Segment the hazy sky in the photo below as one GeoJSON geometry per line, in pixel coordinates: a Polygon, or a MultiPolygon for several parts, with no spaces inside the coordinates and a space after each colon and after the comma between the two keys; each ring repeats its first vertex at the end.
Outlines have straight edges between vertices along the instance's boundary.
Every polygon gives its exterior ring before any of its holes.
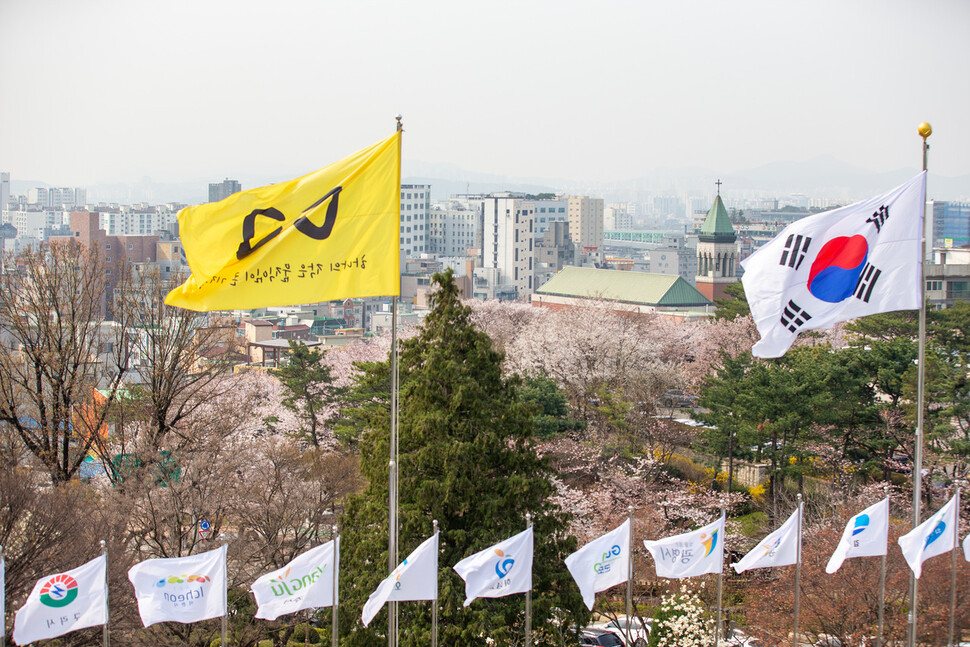
{"type": "Polygon", "coordinates": [[[0,168],[18,177],[74,186],[149,177],[164,182],[256,175],[276,180],[311,171],[391,133],[394,113],[404,114],[406,161],[451,163],[476,172],[581,180],[627,180],[659,167],[699,166],[733,172],[770,162],[828,155],[876,172],[920,165],[919,121],[932,123],[931,169],[944,177],[970,173],[970,0],[829,0],[431,1],[217,0],[0,0],[0,168]]]}

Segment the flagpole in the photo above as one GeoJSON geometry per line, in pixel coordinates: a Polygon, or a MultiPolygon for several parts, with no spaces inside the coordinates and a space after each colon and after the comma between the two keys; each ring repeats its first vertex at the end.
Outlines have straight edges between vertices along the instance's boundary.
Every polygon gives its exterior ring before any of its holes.
{"type": "MultiPolygon", "coordinates": [[[[924,418],[925,351],[926,339],[926,283],[925,279],[926,241],[926,210],[925,177],[924,180],[923,218],[921,235],[920,280],[919,337],[918,357],[917,412],[917,424],[915,437],[914,466],[912,474],[913,484],[913,529],[920,525],[922,454],[924,418]]],[[[910,572],[909,647],[916,647],[918,591],[916,573],[910,572]]],[[[927,138],[933,133],[930,124],[923,122],[918,127],[918,134],[923,138],[922,153],[922,171],[927,172],[928,143],[927,138]]]]}
{"type": "MultiPolygon", "coordinates": [[[[526,591],[525,606],[525,645],[528,646],[532,644],[531,639],[531,619],[532,608],[531,587],[526,591]]],[[[526,513],[527,529],[532,527],[532,516],[530,513],[526,513]]]]}
{"type": "MultiPolygon", "coordinates": [[[[435,594],[434,599],[432,602],[432,647],[437,647],[438,643],[438,574],[436,570],[435,577],[435,594]]],[[[438,521],[433,519],[433,534],[437,536],[438,530],[438,521]]],[[[436,565],[437,563],[437,553],[436,555],[436,565]]]]}
{"type": "MultiPolygon", "coordinates": [[[[105,557],[105,580],[104,584],[105,602],[105,622],[103,626],[103,647],[109,647],[109,599],[108,595],[109,589],[108,585],[107,552],[105,540],[101,540],[100,543],[102,553],[105,557]]],[[[5,619],[0,617],[0,624],[5,625],[5,619]]],[[[0,591],[0,595],[4,595],[6,591],[0,591]]],[[[0,639],[0,645],[4,644],[4,640],[0,639]]],[[[3,550],[0,550],[1,555],[3,550]]]]}
{"type": "Polygon", "coordinates": [[[887,567],[887,554],[882,554],[881,559],[880,590],[879,597],[878,620],[878,629],[876,647],[883,647],[884,625],[885,591],[885,586],[887,567]]]}
{"type": "Polygon", "coordinates": [[[626,591],[626,605],[627,625],[626,630],[628,643],[632,643],[632,596],[633,574],[633,505],[628,505],[628,519],[630,526],[630,531],[628,535],[628,573],[626,591]]]}
{"type": "Polygon", "coordinates": [[[799,643],[798,633],[799,629],[799,601],[801,572],[802,544],[803,509],[802,494],[797,494],[798,510],[797,535],[796,569],[795,572],[795,584],[794,615],[793,622],[794,626],[793,641],[793,647],[798,647],[799,643]]]}
{"type": "MultiPolygon", "coordinates": [[[[714,643],[715,647],[719,644],[723,609],[722,603],[723,581],[723,574],[724,552],[725,544],[724,537],[721,538],[721,567],[718,573],[717,586],[717,609],[714,636],[714,643]]],[[[722,507],[721,511],[722,515],[722,519],[726,519],[726,508],[722,507]]]]}
{"type": "Polygon", "coordinates": [[[5,577],[6,579],[5,564],[3,554],[3,547],[0,545],[0,611],[3,611],[0,614],[0,645],[6,645],[5,620],[5,615],[6,611],[5,602],[5,577]]]}
{"type": "Polygon", "coordinates": [[[332,647],[338,647],[338,574],[340,554],[339,551],[339,537],[337,525],[332,525],[332,533],[334,544],[334,554],[332,574],[332,620],[331,643],[332,647]]]}
{"type": "MultiPolygon", "coordinates": [[[[228,643],[228,576],[225,580],[224,601],[224,612],[221,621],[221,636],[220,647],[226,647],[228,643]]],[[[224,538],[221,543],[225,546],[228,542],[224,538]]]]}
{"type": "MultiPolygon", "coordinates": [[[[399,387],[397,335],[398,298],[395,294],[392,298],[391,329],[391,401],[389,449],[390,453],[389,488],[389,538],[388,565],[390,575],[398,565],[398,472],[399,467],[398,456],[398,405],[399,387]]],[[[388,601],[388,647],[396,647],[398,643],[398,606],[396,601],[388,601]]],[[[395,116],[397,132],[403,132],[402,117],[399,113],[395,116]]],[[[400,189],[400,174],[397,179],[400,189]]],[[[400,278],[397,292],[400,293],[400,278]]],[[[400,146],[399,148],[399,165],[400,163],[400,146]]],[[[400,226],[400,214],[398,230],[400,226]]]]}
{"type": "Polygon", "coordinates": [[[956,595],[957,554],[959,551],[959,523],[960,501],[960,488],[956,488],[955,505],[955,520],[953,532],[954,542],[953,550],[951,552],[951,585],[949,631],[948,643],[949,647],[953,647],[954,643],[954,625],[955,617],[956,595]]]}

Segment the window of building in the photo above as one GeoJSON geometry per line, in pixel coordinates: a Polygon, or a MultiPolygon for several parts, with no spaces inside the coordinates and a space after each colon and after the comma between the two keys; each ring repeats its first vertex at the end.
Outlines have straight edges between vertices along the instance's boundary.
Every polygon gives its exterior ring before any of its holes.
{"type": "Polygon", "coordinates": [[[930,280],[932,281],[927,281],[927,290],[932,291],[941,291],[943,288],[943,281],[934,281],[930,280]]]}
{"type": "Polygon", "coordinates": [[[111,245],[110,243],[106,243],[105,248],[106,250],[110,250],[111,249],[111,245]]]}

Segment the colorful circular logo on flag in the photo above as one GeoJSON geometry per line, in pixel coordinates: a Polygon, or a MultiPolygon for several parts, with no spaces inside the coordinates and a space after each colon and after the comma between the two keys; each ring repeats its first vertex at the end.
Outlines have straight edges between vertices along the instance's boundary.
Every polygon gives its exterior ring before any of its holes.
{"type": "Polygon", "coordinates": [[[870,517],[866,514],[862,514],[855,518],[854,527],[852,532],[852,536],[855,536],[865,531],[868,527],[870,523],[870,517]]]}
{"type": "Polygon", "coordinates": [[[75,600],[78,594],[78,583],[73,577],[64,574],[60,574],[53,577],[44,584],[40,591],[40,602],[46,606],[56,608],[65,607],[75,600]]]}
{"type": "Polygon", "coordinates": [[[514,564],[514,559],[504,554],[504,552],[499,549],[495,549],[495,553],[500,557],[495,566],[495,570],[499,578],[504,578],[511,570],[514,564]]]}
{"type": "Polygon", "coordinates": [[[852,295],[856,287],[868,257],[868,244],[865,237],[861,235],[835,237],[823,245],[811,266],[807,286],[812,295],[821,300],[831,303],[838,303],[852,295]]]}

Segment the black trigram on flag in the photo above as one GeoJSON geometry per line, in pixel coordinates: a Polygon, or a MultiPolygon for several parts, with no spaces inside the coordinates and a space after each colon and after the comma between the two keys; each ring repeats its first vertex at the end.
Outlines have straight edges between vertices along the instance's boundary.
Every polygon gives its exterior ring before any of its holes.
{"type": "Polygon", "coordinates": [[[792,300],[789,300],[788,304],[783,309],[780,319],[782,325],[786,327],[789,331],[794,333],[808,321],[811,319],[811,315],[805,311],[792,300]]]}
{"type": "Polygon", "coordinates": [[[812,238],[801,235],[790,234],[785,243],[784,250],[781,256],[780,265],[789,267],[797,270],[804,259],[809,248],[812,238]]]}
{"type": "Polygon", "coordinates": [[[881,274],[881,270],[877,269],[873,265],[866,263],[861,274],[854,293],[855,297],[867,303],[869,302],[872,292],[881,274]]]}

